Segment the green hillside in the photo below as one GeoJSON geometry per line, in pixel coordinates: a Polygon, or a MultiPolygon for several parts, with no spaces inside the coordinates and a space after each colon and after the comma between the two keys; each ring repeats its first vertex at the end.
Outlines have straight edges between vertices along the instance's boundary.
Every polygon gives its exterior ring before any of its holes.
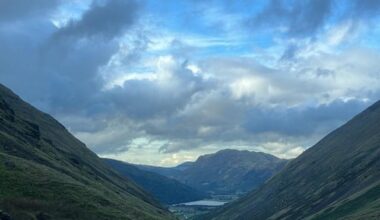
{"type": "Polygon", "coordinates": [[[15,219],[120,219],[174,219],[171,215],[137,185],[122,177],[112,170],[82,143],[69,133],[63,126],[50,116],[39,111],[23,101],[4,86],[0,85],[0,209],[15,219]]]}
{"type": "Polygon", "coordinates": [[[209,215],[205,219],[259,219],[289,219],[293,220],[300,219],[380,219],[380,102],[378,102],[324,138],[314,146],[292,161],[277,175],[264,185],[243,198],[209,215]]]}

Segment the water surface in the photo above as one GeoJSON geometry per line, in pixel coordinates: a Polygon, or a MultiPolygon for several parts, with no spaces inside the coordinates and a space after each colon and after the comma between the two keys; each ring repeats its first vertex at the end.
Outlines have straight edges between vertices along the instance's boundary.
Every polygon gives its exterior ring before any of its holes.
{"type": "Polygon", "coordinates": [[[224,201],[208,200],[197,200],[199,201],[195,201],[184,203],[180,204],[182,205],[191,206],[221,206],[225,204],[226,203],[228,202],[224,201]]]}

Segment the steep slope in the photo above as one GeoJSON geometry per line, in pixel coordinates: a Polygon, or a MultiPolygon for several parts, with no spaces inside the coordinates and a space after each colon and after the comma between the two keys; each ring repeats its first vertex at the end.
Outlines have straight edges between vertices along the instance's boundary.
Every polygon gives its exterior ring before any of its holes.
{"type": "Polygon", "coordinates": [[[143,168],[174,178],[185,184],[200,190],[216,194],[226,194],[231,193],[246,192],[255,188],[262,184],[281,169],[287,162],[287,160],[283,160],[271,155],[263,153],[246,151],[232,150],[227,149],[211,154],[200,156],[195,162],[183,164],[169,170],[169,168],[157,168],[147,167],[143,168]]]}
{"type": "Polygon", "coordinates": [[[81,142],[75,138],[60,124],[50,116],[39,111],[23,101],[4,86],[0,85],[0,209],[7,213],[14,219],[172,219],[171,215],[139,187],[132,182],[120,176],[105,164],[81,142]]]}
{"type": "Polygon", "coordinates": [[[103,159],[103,160],[122,175],[136,182],[140,186],[157,198],[160,201],[165,204],[175,204],[198,200],[202,199],[207,197],[207,194],[199,191],[179,182],[179,181],[163,176],[153,172],[141,170],[134,165],[119,161],[110,159],[103,159]]]}
{"type": "Polygon", "coordinates": [[[296,159],[292,161],[277,175],[257,190],[245,197],[219,210],[205,219],[225,219],[264,219],[380,219],[380,101],[372,106],[341,127],[329,134],[314,146],[306,151],[296,159]]]}

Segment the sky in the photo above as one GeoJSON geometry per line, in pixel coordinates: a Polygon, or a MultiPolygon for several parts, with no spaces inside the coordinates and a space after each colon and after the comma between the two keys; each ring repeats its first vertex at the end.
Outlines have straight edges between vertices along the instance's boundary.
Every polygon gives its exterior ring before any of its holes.
{"type": "Polygon", "coordinates": [[[0,0],[0,82],[10,88],[28,102],[57,118],[71,132],[99,156],[113,158],[133,163],[163,166],[173,166],[182,162],[194,160],[200,155],[228,148],[266,152],[282,158],[294,158],[329,133],[380,98],[380,0],[243,0],[239,1],[223,0],[140,0],[0,0]]]}

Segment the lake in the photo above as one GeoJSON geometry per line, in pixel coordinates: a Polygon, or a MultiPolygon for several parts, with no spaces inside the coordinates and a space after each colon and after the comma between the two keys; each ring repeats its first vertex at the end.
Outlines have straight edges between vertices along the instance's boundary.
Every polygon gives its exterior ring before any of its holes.
{"type": "Polygon", "coordinates": [[[180,204],[182,205],[189,206],[221,206],[225,204],[226,203],[228,202],[224,201],[208,200],[197,200],[199,201],[195,201],[184,203],[180,204]]]}
{"type": "Polygon", "coordinates": [[[216,208],[225,204],[237,198],[236,195],[214,195],[212,198],[194,201],[183,203],[171,205],[168,209],[173,213],[180,219],[192,219],[194,216],[201,215],[205,214],[216,208]]]}

